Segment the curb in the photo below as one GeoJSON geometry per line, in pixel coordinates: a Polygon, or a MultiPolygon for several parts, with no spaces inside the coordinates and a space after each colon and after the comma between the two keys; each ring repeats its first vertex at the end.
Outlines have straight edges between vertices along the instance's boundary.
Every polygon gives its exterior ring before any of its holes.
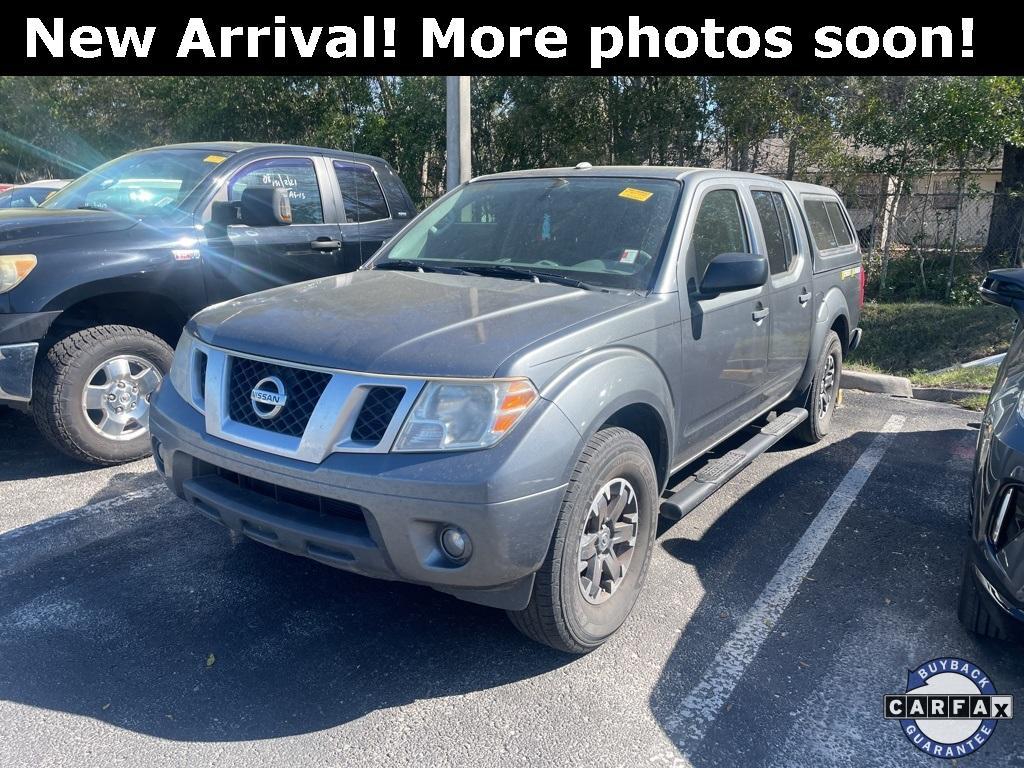
{"type": "Polygon", "coordinates": [[[896,376],[844,369],[842,373],[841,387],[869,392],[887,394],[898,397],[915,398],[915,392],[908,378],[896,376]]]}
{"type": "Polygon", "coordinates": [[[989,395],[989,390],[973,389],[926,388],[922,387],[913,387],[913,397],[917,399],[948,403],[954,403],[962,399],[975,395],[989,395]]]}

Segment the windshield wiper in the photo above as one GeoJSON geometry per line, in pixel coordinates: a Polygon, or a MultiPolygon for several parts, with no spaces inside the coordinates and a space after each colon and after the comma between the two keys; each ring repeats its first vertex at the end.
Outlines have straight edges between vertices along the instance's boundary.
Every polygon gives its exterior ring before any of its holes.
{"type": "Polygon", "coordinates": [[[465,272],[487,276],[506,277],[513,279],[527,279],[536,282],[549,282],[577,288],[584,290],[592,290],[605,291],[605,289],[597,287],[574,278],[558,274],[501,264],[487,265],[473,264],[464,268],[465,272]]]}
{"type": "Polygon", "coordinates": [[[106,212],[110,209],[92,205],[82,205],[77,207],[78,210],[86,210],[106,212]]]}
{"type": "Polygon", "coordinates": [[[374,270],[393,270],[421,272],[432,272],[448,274],[469,274],[466,270],[458,268],[428,264],[414,263],[411,261],[405,261],[395,260],[393,261],[384,261],[371,267],[374,270]]]}

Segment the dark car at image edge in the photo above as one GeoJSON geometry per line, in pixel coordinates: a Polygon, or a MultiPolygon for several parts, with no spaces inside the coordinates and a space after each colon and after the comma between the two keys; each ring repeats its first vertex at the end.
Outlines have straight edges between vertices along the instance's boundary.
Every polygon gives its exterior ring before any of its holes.
{"type": "Polygon", "coordinates": [[[964,625],[978,634],[999,639],[1024,640],[1024,396],[1024,325],[1019,321],[1024,315],[1024,269],[990,270],[980,289],[982,298],[991,303],[1013,309],[1018,317],[1010,345],[993,385],[979,431],[970,501],[970,533],[963,564],[959,605],[959,616],[964,625]]]}
{"type": "Polygon", "coordinates": [[[320,148],[237,142],[211,142],[158,147],[122,155],[79,178],[31,210],[0,210],[0,404],[30,409],[42,434],[73,458],[106,465],[138,458],[149,453],[148,420],[149,398],[170,368],[173,346],[188,318],[202,308],[243,294],[356,269],[415,215],[414,205],[398,176],[381,158],[320,148]]]}

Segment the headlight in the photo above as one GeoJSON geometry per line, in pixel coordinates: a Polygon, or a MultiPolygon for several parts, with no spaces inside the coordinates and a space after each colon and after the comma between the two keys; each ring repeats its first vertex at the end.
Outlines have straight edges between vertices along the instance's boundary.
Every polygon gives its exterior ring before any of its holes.
{"type": "Polygon", "coordinates": [[[493,445],[512,429],[539,397],[530,380],[524,379],[499,380],[429,381],[420,394],[397,439],[393,450],[404,452],[459,450],[488,447],[493,445]]]}
{"type": "Polygon", "coordinates": [[[183,331],[176,347],[169,376],[172,385],[179,395],[188,403],[193,403],[193,396],[191,384],[192,380],[191,370],[193,357],[194,339],[187,331],[183,331]]]}
{"type": "Polygon", "coordinates": [[[0,294],[8,292],[20,283],[35,267],[37,263],[36,255],[26,254],[19,255],[0,255],[0,294]]]}

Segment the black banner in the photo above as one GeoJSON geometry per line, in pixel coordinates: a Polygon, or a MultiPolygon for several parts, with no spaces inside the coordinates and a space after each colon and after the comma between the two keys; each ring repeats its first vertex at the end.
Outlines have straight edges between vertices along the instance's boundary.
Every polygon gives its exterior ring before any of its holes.
{"type": "Polygon", "coordinates": [[[482,13],[460,16],[365,15],[327,10],[316,13],[162,13],[100,10],[56,16],[17,16],[8,10],[0,37],[3,45],[0,74],[589,74],[1003,74],[1024,73],[1024,60],[1019,51],[1019,26],[996,12],[981,16],[965,16],[948,12],[808,14],[800,11],[724,15],[662,12],[635,14],[550,14],[540,11],[482,13]]]}

